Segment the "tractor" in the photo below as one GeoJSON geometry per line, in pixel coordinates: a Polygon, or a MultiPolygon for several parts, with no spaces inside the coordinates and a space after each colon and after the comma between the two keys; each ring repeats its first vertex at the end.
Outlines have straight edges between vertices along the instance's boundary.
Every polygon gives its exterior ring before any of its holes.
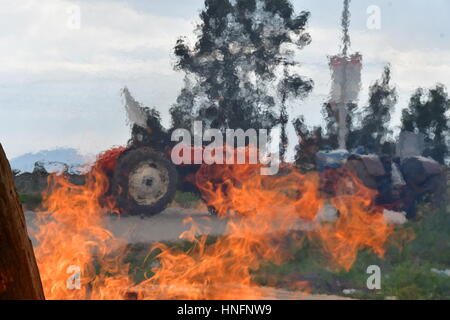
{"type": "MultiPolygon", "coordinates": [[[[197,188],[186,178],[195,174],[201,165],[174,165],[170,158],[171,151],[175,143],[171,141],[170,133],[163,128],[159,115],[154,109],[144,107],[132,97],[126,87],[123,92],[129,122],[132,126],[132,136],[126,147],[115,149],[104,154],[98,162],[111,180],[109,194],[114,197],[121,212],[130,215],[154,215],[162,212],[173,199],[177,190],[189,191],[201,195],[197,188]]],[[[367,187],[377,191],[376,204],[391,210],[406,212],[409,218],[414,217],[417,203],[432,196],[436,204],[441,206],[446,193],[447,177],[443,166],[431,159],[418,156],[407,157],[403,159],[373,155],[352,154],[340,152],[314,152],[317,164],[313,170],[319,171],[325,193],[333,193],[337,181],[334,177],[334,172],[341,170],[351,172],[367,187]]],[[[209,207],[209,213],[214,214],[216,209],[209,207]]]]}
{"type": "Polygon", "coordinates": [[[128,119],[132,127],[132,134],[127,146],[114,149],[105,153],[98,159],[97,163],[110,179],[110,188],[106,196],[113,196],[122,214],[127,215],[155,215],[163,211],[173,200],[177,190],[196,191],[192,184],[188,183],[184,178],[195,173],[200,165],[181,165],[175,166],[172,162],[170,156],[171,149],[175,143],[170,140],[170,134],[163,128],[159,115],[155,110],[143,106],[133,98],[126,87],[123,91],[128,119]]]}

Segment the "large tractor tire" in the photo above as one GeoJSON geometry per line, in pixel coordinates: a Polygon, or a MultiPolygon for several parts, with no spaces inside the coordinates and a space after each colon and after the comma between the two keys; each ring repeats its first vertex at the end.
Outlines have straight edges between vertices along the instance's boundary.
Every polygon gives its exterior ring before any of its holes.
{"type": "Polygon", "coordinates": [[[145,147],[133,149],[126,152],[119,158],[115,170],[113,180],[113,184],[116,195],[119,208],[124,215],[133,215],[150,216],[158,214],[165,209],[167,205],[171,203],[175,195],[178,179],[178,175],[174,165],[164,154],[151,148],[145,147]]]}

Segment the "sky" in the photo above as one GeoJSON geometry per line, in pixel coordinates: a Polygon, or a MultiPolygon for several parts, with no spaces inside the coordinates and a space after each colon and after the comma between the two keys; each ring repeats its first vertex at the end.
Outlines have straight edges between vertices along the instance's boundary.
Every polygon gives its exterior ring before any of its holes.
{"type": "MultiPolygon", "coordinates": [[[[173,70],[174,61],[173,48],[177,39],[184,35],[192,44],[196,39],[193,32],[204,0],[20,0],[16,1],[0,0],[0,140],[9,158],[41,150],[68,147],[77,149],[83,154],[96,154],[117,145],[124,145],[130,137],[130,129],[127,124],[121,89],[126,85],[137,100],[160,111],[166,126],[170,125],[169,110],[182,87],[183,74],[173,70]]],[[[359,106],[367,104],[369,86],[380,77],[386,63],[392,64],[392,79],[399,92],[399,102],[392,116],[394,127],[399,125],[401,109],[407,106],[409,98],[417,87],[429,88],[439,82],[450,88],[450,0],[358,0],[351,3],[351,25],[352,51],[362,52],[364,60],[359,106]],[[376,20],[378,9],[380,25],[371,23],[376,20]]],[[[292,118],[303,114],[309,125],[321,124],[321,107],[329,94],[331,81],[327,57],[339,52],[341,0],[292,0],[296,12],[305,10],[312,12],[308,27],[313,42],[296,57],[301,64],[301,73],[313,79],[316,87],[308,98],[292,103],[289,113],[292,118]]],[[[291,126],[289,130],[291,156],[296,142],[295,134],[291,126]]]]}

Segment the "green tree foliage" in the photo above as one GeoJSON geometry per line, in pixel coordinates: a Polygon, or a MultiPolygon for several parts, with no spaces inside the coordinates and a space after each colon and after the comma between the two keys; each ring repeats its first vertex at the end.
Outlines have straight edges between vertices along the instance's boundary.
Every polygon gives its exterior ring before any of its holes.
{"type": "Polygon", "coordinates": [[[444,163],[449,154],[448,135],[450,130],[448,118],[448,112],[450,108],[450,103],[446,89],[443,85],[439,84],[434,88],[427,90],[420,88],[414,93],[410,100],[409,106],[403,110],[402,117],[402,130],[423,134],[426,139],[427,147],[423,155],[431,157],[440,163],[444,163]]]}
{"type": "MultiPolygon", "coordinates": [[[[306,96],[311,91],[313,87],[313,83],[311,80],[305,81],[301,76],[289,74],[289,69],[287,63],[284,70],[283,79],[279,82],[278,89],[278,93],[281,100],[281,106],[280,113],[279,122],[281,126],[280,143],[280,159],[284,162],[288,144],[287,127],[286,129],[289,119],[287,108],[287,100],[294,98],[302,98],[306,96]]],[[[294,121],[294,126],[298,125],[298,121],[294,121]]],[[[303,122],[303,118],[301,121],[303,122]]]]}
{"type": "Polygon", "coordinates": [[[391,71],[390,66],[386,66],[381,79],[376,81],[369,89],[369,98],[368,105],[363,109],[361,125],[359,129],[349,136],[349,144],[351,148],[355,148],[359,146],[363,146],[366,152],[378,154],[390,154],[393,152],[392,147],[393,143],[390,139],[392,135],[392,131],[389,127],[393,110],[398,100],[397,89],[391,85],[391,71]]]}
{"type": "Polygon", "coordinates": [[[300,116],[293,121],[293,124],[299,139],[299,143],[296,147],[295,162],[296,166],[304,173],[312,170],[316,168],[316,154],[325,144],[324,138],[322,134],[322,128],[319,126],[313,128],[309,128],[305,123],[304,117],[300,116]]]}
{"type": "MultiPolygon", "coordinates": [[[[324,150],[333,150],[337,149],[339,145],[338,140],[338,116],[330,103],[325,103],[322,108],[322,115],[325,121],[325,130],[326,134],[323,136],[321,148],[324,150]]],[[[358,129],[357,128],[355,118],[355,113],[358,107],[358,105],[354,103],[347,103],[347,117],[346,121],[349,132],[347,137],[348,145],[351,149],[352,143],[356,137],[355,133],[358,129]]]]}
{"type": "MultiPolygon", "coordinates": [[[[276,101],[279,93],[276,89],[283,67],[292,68],[297,64],[291,60],[295,52],[310,42],[310,36],[304,31],[309,17],[309,12],[295,13],[289,0],[205,0],[205,8],[200,15],[201,22],[197,27],[197,41],[193,47],[189,46],[185,39],[179,39],[175,47],[176,69],[185,72],[185,85],[171,111],[173,128],[191,128],[192,120],[203,120],[206,126],[223,130],[227,128],[270,128],[283,121],[286,111],[281,111],[281,118],[275,113],[276,101]]],[[[312,87],[312,82],[299,76],[292,72],[287,72],[288,76],[297,81],[297,91],[308,92],[312,87]]],[[[281,98],[285,103],[289,94],[282,90],[285,95],[281,98]]]]}

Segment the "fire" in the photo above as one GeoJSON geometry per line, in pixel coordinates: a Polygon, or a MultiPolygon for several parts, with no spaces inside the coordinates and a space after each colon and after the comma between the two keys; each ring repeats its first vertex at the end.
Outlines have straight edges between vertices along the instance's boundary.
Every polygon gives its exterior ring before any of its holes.
{"type": "Polygon", "coordinates": [[[367,188],[352,174],[344,171],[342,175],[337,180],[336,185],[340,186],[339,190],[336,190],[336,195],[330,200],[332,205],[339,211],[339,217],[335,223],[322,225],[311,235],[320,239],[324,247],[325,252],[329,254],[333,262],[338,266],[343,268],[348,271],[354,263],[360,250],[369,248],[382,258],[384,255],[386,242],[393,231],[393,227],[386,223],[383,212],[384,208],[378,208],[373,206],[373,200],[376,195],[375,191],[367,188]]]}
{"type": "Polygon", "coordinates": [[[120,239],[114,238],[110,231],[102,227],[102,216],[114,211],[113,202],[101,200],[108,189],[108,180],[102,168],[97,164],[86,177],[86,184],[82,186],[77,186],[71,183],[63,176],[52,175],[49,179],[49,188],[48,193],[44,195],[44,206],[46,210],[37,214],[40,228],[35,237],[38,242],[35,252],[39,267],[46,299],[123,299],[125,291],[132,284],[128,276],[128,266],[123,264],[124,244],[120,239]],[[80,289],[69,289],[67,285],[72,271],[79,269],[81,278],[80,289]]]}
{"type": "MultiPolygon", "coordinates": [[[[351,268],[360,250],[368,248],[383,257],[385,244],[393,229],[385,223],[382,211],[371,204],[375,193],[366,188],[353,176],[344,172],[337,175],[332,194],[324,192],[323,179],[318,173],[301,174],[294,167],[284,166],[278,176],[260,176],[260,165],[204,165],[196,174],[194,179],[208,205],[216,209],[220,218],[227,219],[226,233],[211,242],[206,235],[198,236],[196,226],[183,233],[179,238],[191,241],[193,245],[187,252],[161,244],[155,244],[151,250],[158,250],[159,266],[152,269],[154,275],[140,284],[134,284],[128,274],[129,266],[124,263],[125,243],[102,226],[102,216],[115,211],[113,199],[104,198],[109,188],[108,178],[100,160],[88,176],[85,186],[75,186],[61,176],[53,176],[45,202],[46,211],[39,213],[41,227],[36,237],[39,243],[36,252],[47,299],[123,299],[131,292],[136,294],[139,299],[258,299],[268,297],[268,289],[260,287],[253,279],[252,273],[268,262],[281,264],[292,258],[294,250],[300,248],[305,237],[320,242],[335,266],[347,270],[351,268]],[[81,290],[68,290],[66,285],[69,275],[67,271],[70,266],[78,266],[81,270],[81,290]],[[328,203],[338,210],[339,216],[335,222],[322,221],[318,213],[328,203]]],[[[300,294],[308,293],[308,285],[303,282],[293,284],[292,289],[300,294]]]]}
{"type": "MultiPolygon", "coordinates": [[[[156,289],[149,297],[154,298],[195,299],[257,299],[267,297],[267,290],[258,287],[250,273],[269,261],[280,264],[291,258],[292,251],[285,250],[287,242],[291,247],[298,248],[302,245],[302,234],[321,241],[325,250],[337,266],[349,270],[355,260],[359,250],[369,248],[379,255],[383,256],[385,242],[392,231],[391,227],[386,225],[382,211],[370,207],[374,193],[366,188],[351,175],[345,174],[339,184],[345,186],[330,201],[341,213],[335,224],[319,222],[317,215],[325,200],[320,191],[320,180],[318,174],[303,175],[291,167],[284,167],[284,176],[260,176],[258,166],[244,165],[219,166],[203,166],[196,176],[196,181],[209,205],[213,205],[221,217],[230,216],[235,217],[228,222],[226,235],[212,244],[207,244],[205,235],[196,240],[191,250],[187,253],[160,245],[156,247],[162,251],[159,257],[162,266],[154,269],[155,275],[143,284],[156,289]],[[299,234],[299,230],[305,231],[299,234]]],[[[300,282],[293,288],[307,293],[305,283],[300,282]]]]}
{"type": "MultiPolygon", "coordinates": [[[[265,262],[281,263],[289,258],[291,253],[282,247],[288,240],[300,245],[301,241],[297,234],[291,234],[292,226],[298,223],[299,217],[309,218],[307,211],[299,215],[294,205],[303,205],[306,198],[290,205],[285,205],[289,200],[289,194],[285,194],[286,186],[281,187],[283,182],[274,177],[272,185],[259,175],[259,167],[255,165],[221,165],[219,166],[203,166],[196,176],[196,180],[209,205],[213,205],[222,217],[231,216],[224,236],[220,237],[212,244],[207,244],[207,237],[203,236],[195,240],[189,235],[194,244],[188,253],[160,245],[155,246],[162,251],[158,256],[161,266],[154,269],[155,275],[140,286],[150,286],[156,289],[151,293],[150,298],[190,299],[254,299],[263,298],[267,293],[266,289],[258,287],[251,275],[252,270],[256,270],[265,262]]],[[[292,183],[295,190],[306,193],[314,192],[314,182],[306,181],[299,185],[294,185],[294,179],[289,176],[282,180],[292,183]]],[[[307,204],[307,210],[319,209],[320,201],[307,204]]],[[[298,283],[297,289],[304,289],[305,283],[298,283]]]]}

